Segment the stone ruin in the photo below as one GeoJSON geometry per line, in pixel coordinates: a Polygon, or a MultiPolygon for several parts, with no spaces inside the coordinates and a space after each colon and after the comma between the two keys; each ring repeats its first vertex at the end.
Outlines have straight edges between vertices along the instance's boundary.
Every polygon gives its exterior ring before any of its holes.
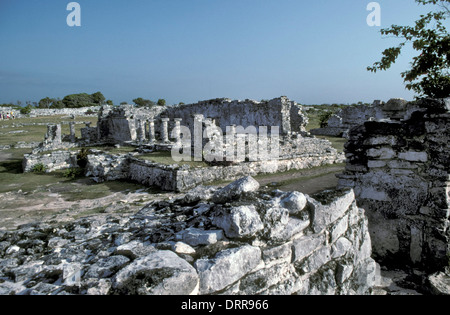
{"type": "Polygon", "coordinates": [[[425,99],[411,104],[398,104],[395,108],[399,114],[388,120],[368,121],[350,131],[346,149],[347,164],[345,172],[339,176],[339,187],[349,187],[354,189],[359,206],[365,209],[368,217],[375,258],[379,261],[388,264],[416,266],[429,272],[435,272],[449,266],[450,250],[449,244],[450,184],[450,99],[440,100],[425,99]]]}
{"type": "MultiPolygon", "coordinates": [[[[305,130],[308,121],[300,106],[286,97],[281,97],[267,102],[245,101],[232,101],[228,99],[219,99],[166,108],[157,106],[147,109],[135,108],[130,105],[114,107],[104,105],[99,113],[99,118],[96,128],[89,125],[81,129],[82,139],[76,142],[74,132],[71,128],[70,143],[58,140],[44,141],[43,146],[24,158],[24,171],[30,171],[37,164],[42,162],[49,166],[46,171],[52,171],[63,168],[78,167],[76,161],[76,153],[72,151],[55,151],[42,155],[37,153],[59,148],[64,149],[80,146],[123,145],[136,147],[142,152],[169,151],[181,141],[180,127],[182,123],[194,135],[199,132],[194,129],[194,123],[201,124],[200,137],[204,143],[216,141],[220,137],[221,143],[227,143],[226,136],[221,134],[208,133],[209,127],[216,126],[226,132],[228,125],[235,130],[240,126],[246,130],[250,126],[255,126],[256,132],[261,132],[262,126],[269,127],[275,126],[279,131],[279,137],[268,136],[269,141],[279,140],[277,155],[268,158],[268,153],[252,160],[247,152],[245,161],[229,163],[214,163],[208,167],[191,167],[174,162],[170,165],[159,164],[141,159],[135,154],[113,155],[93,150],[89,156],[85,174],[98,182],[111,180],[126,179],[167,190],[180,192],[189,190],[200,184],[226,179],[233,180],[243,176],[283,172],[295,169],[302,169],[343,162],[345,157],[334,149],[329,141],[310,136],[305,130]]],[[[232,147],[239,148],[237,133],[232,143],[232,147]]],[[[249,148],[250,144],[244,143],[242,147],[249,148]]],[[[225,144],[222,151],[228,150],[225,144]]]]}
{"type": "MultiPolygon", "coordinates": [[[[207,179],[228,178],[278,171],[336,162],[338,157],[328,144],[311,137],[303,129],[305,121],[295,103],[283,98],[268,102],[281,105],[275,111],[281,115],[269,114],[268,124],[280,122],[289,113],[291,119],[282,126],[282,153],[286,159],[277,160],[274,169],[268,161],[257,166],[247,162],[233,165],[194,169],[171,165],[162,166],[128,155],[110,155],[94,151],[89,157],[87,173],[100,180],[127,178],[151,185],[160,185],[163,189],[189,192],[179,200],[152,204],[131,218],[92,220],[79,220],[55,235],[47,232],[46,226],[32,226],[0,237],[7,254],[2,257],[11,263],[4,273],[8,279],[0,288],[14,293],[63,293],[67,292],[103,294],[131,293],[148,294],[245,294],[369,294],[375,282],[376,266],[371,257],[385,265],[426,272],[421,281],[435,293],[449,293],[449,215],[450,211],[449,142],[450,100],[422,100],[411,104],[397,98],[380,105],[384,116],[372,115],[357,126],[349,126],[346,150],[347,165],[343,174],[339,175],[339,189],[351,189],[325,192],[317,196],[304,196],[307,202],[300,212],[292,211],[290,199],[301,200],[300,194],[275,191],[259,192],[253,180],[247,177],[220,190],[199,185],[207,179]],[[163,265],[172,270],[173,279],[163,279],[167,283],[178,283],[180,278],[189,279],[184,287],[160,286],[155,279],[162,279],[156,267],[163,265]],[[29,258],[29,266],[18,263],[30,244],[34,243],[31,254],[46,250],[51,257],[57,255],[60,259],[52,260],[29,258]],[[75,285],[64,280],[67,268],[80,271],[75,285]],[[80,258],[68,263],[61,253],[67,252],[80,258]],[[236,269],[231,273],[226,268],[231,262],[236,269]],[[84,233],[96,244],[85,242],[84,233]],[[42,235],[41,241],[32,241],[35,235],[42,235]],[[297,157],[303,162],[293,166],[297,157]]],[[[103,129],[88,126],[82,131],[85,144],[118,143],[137,146],[145,150],[169,150],[179,139],[170,138],[168,128],[175,128],[188,115],[222,126],[221,115],[226,107],[220,105],[240,102],[221,99],[191,105],[194,109],[211,108],[207,119],[193,113],[187,114],[189,106],[182,106],[155,114],[152,119],[139,118],[125,109],[107,109],[99,117],[99,126],[108,126],[103,129]],[[114,130],[123,130],[123,135],[115,136],[114,130]]],[[[252,122],[252,106],[257,107],[261,103],[245,100],[249,108],[239,123],[252,122]]]]}
{"type": "Polygon", "coordinates": [[[111,215],[107,217],[85,218],[57,227],[43,223],[29,224],[11,232],[0,232],[0,294],[36,295],[75,294],[101,295],[114,294],[184,295],[244,294],[248,295],[265,294],[369,294],[376,280],[377,268],[371,256],[371,244],[364,210],[357,207],[352,190],[328,192],[312,197],[297,192],[265,191],[252,177],[246,177],[220,189],[201,186],[176,199],[151,203],[133,216],[111,215]]]}
{"type": "Polygon", "coordinates": [[[381,101],[377,100],[370,106],[363,105],[351,106],[341,109],[330,117],[325,128],[312,129],[310,132],[314,135],[321,135],[337,137],[347,137],[349,130],[360,125],[367,121],[387,119],[403,119],[408,118],[411,113],[417,110],[418,106],[413,103],[400,98],[394,98],[385,103],[381,101]]]}

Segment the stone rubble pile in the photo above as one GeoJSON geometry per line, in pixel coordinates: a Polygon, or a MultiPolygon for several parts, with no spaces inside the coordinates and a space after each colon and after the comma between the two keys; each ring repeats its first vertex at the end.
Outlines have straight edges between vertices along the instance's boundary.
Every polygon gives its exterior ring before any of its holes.
{"type": "Polygon", "coordinates": [[[261,189],[252,177],[245,177],[221,189],[201,186],[174,200],[152,202],[133,216],[117,215],[83,218],[68,224],[57,226],[42,223],[30,224],[13,231],[0,231],[0,294],[92,294],[96,295],[117,294],[182,294],[362,294],[370,294],[375,281],[376,264],[371,257],[371,242],[363,209],[356,207],[353,190],[327,191],[312,197],[295,192],[261,189]]]}

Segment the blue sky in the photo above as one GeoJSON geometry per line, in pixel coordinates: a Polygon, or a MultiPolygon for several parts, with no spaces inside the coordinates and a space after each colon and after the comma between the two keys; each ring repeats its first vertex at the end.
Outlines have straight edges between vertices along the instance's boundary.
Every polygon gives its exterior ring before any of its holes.
{"type": "MultiPolygon", "coordinates": [[[[81,7],[81,27],[70,27],[66,24],[68,0],[0,0],[0,102],[37,101],[45,97],[63,97],[68,94],[101,91],[106,98],[118,103],[140,97],[156,100],[164,97],[170,105],[181,102],[190,103],[212,98],[225,97],[236,99],[271,99],[283,95],[304,104],[371,102],[375,99],[387,100],[393,97],[413,98],[413,94],[405,89],[400,73],[407,69],[414,52],[410,50],[405,51],[396,65],[386,72],[370,73],[365,69],[380,59],[382,50],[399,42],[394,39],[381,38],[380,27],[369,27],[366,22],[368,0],[318,0],[314,1],[288,0],[78,0],[81,7]]],[[[387,0],[378,2],[381,6],[382,28],[392,24],[411,25],[427,9],[411,0],[387,0]]]]}

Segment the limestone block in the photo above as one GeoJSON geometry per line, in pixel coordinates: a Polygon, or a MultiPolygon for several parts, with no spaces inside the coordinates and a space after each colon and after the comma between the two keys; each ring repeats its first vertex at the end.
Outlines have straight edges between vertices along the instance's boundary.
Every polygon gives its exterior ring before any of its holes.
{"type": "Polygon", "coordinates": [[[195,266],[200,279],[200,294],[208,294],[225,289],[228,286],[232,284],[250,272],[261,263],[261,250],[257,247],[247,245],[240,247],[223,251],[216,255],[216,257],[212,259],[200,259],[196,261],[195,266]]]}
{"type": "Polygon", "coordinates": [[[256,236],[256,232],[257,233],[265,228],[258,213],[254,205],[234,207],[218,216],[213,219],[213,224],[223,229],[227,237],[232,238],[242,238],[256,236]]]}
{"type": "Polygon", "coordinates": [[[369,157],[383,159],[391,159],[395,157],[397,155],[396,154],[393,149],[385,147],[378,149],[373,148],[368,150],[366,155],[369,157]]]}
{"type": "Polygon", "coordinates": [[[285,197],[281,200],[281,206],[285,208],[289,211],[289,214],[294,215],[299,214],[305,207],[307,203],[307,201],[305,195],[299,192],[293,192],[291,193],[290,193],[285,197]]]}
{"type": "Polygon", "coordinates": [[[368,160],[368,167],[371,168],[381,168],[386,166],[387,165],[385,161],[374,160],[370,160],[369,162],[368,160]]]}
{"type": "Polygon", "coordinates": [[[341,238],[339,238],[332,247],[331,257],[334,259],[334,258],[338,258],[344,255],[349,251],[352,246],[352,244],[347,238],[343,237],[341,238]]]}
{"type": "Polygon", "coordinates": [[[407,161],[416,162],[427,162],[428,160],[428,154],[425,152],[421,152],[410,151],[406,152],[403,152],[398,154],[399,159],[402,159],[407,161]]]}
{"type": "Polygon", "coordinates": [[[228,201],[236,198],[244,193],[250,192],[254,192],[258,190],[260,186],[258,182],[250,176],[247,176],[236,181],[221,189],[214,194],[212,201],[216,203],[224,203],[228,201]]]}
{"type": "Polygon", "coordinates": [[[205,245],[215,244],[216,243],[224,238],[222,230],[206,230],[191,228],[181,232],[177,234],[179,239],[188,244],[192,246],[205,245]]]}
{"type": "Polygon", "coordinates": [[[326,191],[318,195],[314,195],[315,198],[319,197],[320,202],[310,198],[308,198],[308,202],[314,213],[314,218],[313,227],[315,232],[318,233],[339,218],[343,217],[352,204],[355,202],[355,192],[351,189],[345,189],[331,192],[326,191]]]}
{"type": "Polygon", "coordinates": [[[309,255],[325,243],[326,239],[324,234],[319,234],[321,235],[305,236],[300,238],[293,241],[293,261],[299,261],[303,259],[309,255]]]}
{"type": "Polygon", "coordinates": [[[179,257],[174,253],[170,251],[158,251],[136,260],[118,272],[113,280],[113,289],[120,294],[141,295],[189,295],[196,289],[199,279],[196,270],[187,262],[179,257]]]}

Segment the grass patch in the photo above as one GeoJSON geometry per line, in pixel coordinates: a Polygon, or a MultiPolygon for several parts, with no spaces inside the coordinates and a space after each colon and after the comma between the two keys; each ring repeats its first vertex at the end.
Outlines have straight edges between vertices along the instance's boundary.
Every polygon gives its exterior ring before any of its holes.
{"type": "Polygon", "coordinates": [[[0,193],[22,190],[24,192],[30,192],[48,185],[64,183],[70,179],[63,178],[61,174],[55,173],[44,174],[30,173],[23,173],[22,166],[23,154],[29,153],[29,149],[17,149],[15,150],[5,150],[0,152],[0,156],[3,156],[0,161],[0,181],[3,185],[0,185],[0,193]],[[5,155],[8,158],[3,158],[5,155]]]}
{"type": "MultiPolygon", "coordinates": [[[[69,136],[70,132],[69,122],[90,122],[95,125],[97,121],[98,117],[76,117],[75,119],[71,119],[66,116],[59,115],[57,116],[47,116],[31,118],[20,118],[13,120],[8,120],[0,121],[0,145],[13,145],[19,142],[42,142],[47,131],[47,124],[61,124],[61,133],[69,136]],[[25,131],[20,133],[9,133],[16,131],[25,131]],[[42,124],[40,125],[27,125],[29,124],[42,124]],[[23,126],[20,124],[27,124],[23,126]]],[[[85,128],[85,124],[77,124],[75,127],[77,137],[81,137],[81,128],[85,128]]]]}

